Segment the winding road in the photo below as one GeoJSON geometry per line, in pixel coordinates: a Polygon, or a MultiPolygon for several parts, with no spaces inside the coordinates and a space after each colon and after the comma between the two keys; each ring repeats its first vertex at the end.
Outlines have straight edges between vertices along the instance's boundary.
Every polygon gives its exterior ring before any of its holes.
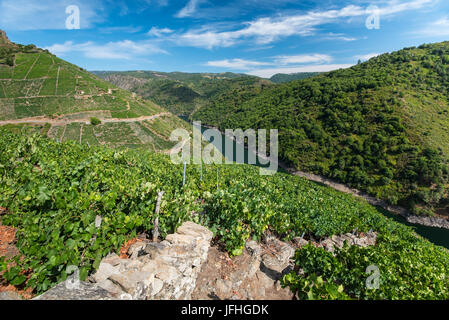
{"type": "MultiPolygon", "coordinates": [[[[66,125],[72,123],[90,123],[90,118],[72,119],[53,119],[46,117],[42,117],[38,117],[26,118],[14,120],[8,120],[0,121],[0,126],[4,125],[13,124],[44,124],[48,123],[52,125],[66,125]]],[[[121,123],[119,122],[128,123],[134,122],[147,121],[171,114],[167,112],[157,114],[150,116],[143,116],[136,118],[109,118],[101,119],[101,123],[121,123]]]]}

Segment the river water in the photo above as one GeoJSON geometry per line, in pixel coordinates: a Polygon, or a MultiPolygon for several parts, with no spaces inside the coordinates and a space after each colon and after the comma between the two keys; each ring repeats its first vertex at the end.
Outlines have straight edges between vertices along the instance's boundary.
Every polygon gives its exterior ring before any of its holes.
{"type": "MultiPolygon", "coordinates": [[[[379,211],[383,213],[386,216],[393,219],[398,222],[406,225],[413,228],[418,234],[435,244],[445,247],[449,249],[449,229],[436,228],[408,223],[405,219],[400,216],[379,208],[379,211]]],[[[213,130],[221,136],[221,141],[211,141],[212,144],[220,150],[225,150],[226,140],[228,143],[232,143],[234,150],[234,159],[231,160],[236,162],[236,152],[237,148],[236,146],[237,142],[223,134],[216,129],[212,129],[202,126],[201,129],[202,135],[207,130],[213,130]]],[[[244,148],[244,163],[248,163],[248,150],[244,148]]],[[[257,161],[256,165],[266,167],[269,165],[262,165],[257,156],[257,161]]],[[[266,163],[264,160],[262,163],[266,163]]]]}

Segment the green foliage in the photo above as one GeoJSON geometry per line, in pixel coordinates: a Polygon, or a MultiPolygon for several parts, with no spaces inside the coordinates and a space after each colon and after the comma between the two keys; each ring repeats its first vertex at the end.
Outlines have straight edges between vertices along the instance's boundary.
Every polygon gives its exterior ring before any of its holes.
{"type": "Polygon", "coordinates": [[[90,119],[90,123],[95,126],[101,124],[101,120],[95,117],[91,117],[90,119]]]}
{"type": "Polygon", "coordinates": [[[221,129],[279,129],[279,156],[288,164],[297,169],[326,176],[365,191],[379,198],[403,205],[413,209],[417,206],[425,207],[429,213],[438,208],[445,208],[448,201],[448,192],[437,192],[434,186],[448,187],[448,178],[449,132],[445,129],[449,124],[448,109],[449,75],[445,58],[449,53],[449,41],[382,55],[348,69],[334,71],[303,80],[294,81],[263,90],[260,94],[244,96],[238,100],[238,94],[231,95],[221,103],[213,103],[200,109],[192,115],[192,120],[198,120],[221,129]]]}
{"type": "MultiPolygon", "coordinates": [[[[283,277],[283,285],[288,286],[301,297],[308,296],[310,283],[316,283],[317,275],[332,285],[344,289],[344,293],[355,299],[391,299],[395,300],[420,299],[446,299],[449,293],[448,285],[447,250],[430,245],[425,241],[418,238],[405,228],[395,228],[394,232],[389,234],[388,230],[392,231],[391,226],[385,225],[379,237],[377,245],[365,248],[354,246],[337,249],[334,255],[321,248],[317,248],[309,245],[297,251],[295,258],[297,269],[302,269],[303,275],[293,272],[283,277]],[[369,266],[376,266],[379,270],[379,288],[371,288],[366,285],[370,275],[367,271],[369,266]]],[[[325,300],[334,297],[324,296],[325,300]]]]}
{"type": "Polygon", "coordinates": [[[313,77],[320,74],[320,72],[299,72],[301,73],[285,74],[278,74],[274,75],[270,78],[270,82],[271,81],[278,84],[297,80],[301,80],[313,77]]]}
{"type": "Polygon", "coordinates": [[[344,289],[342,285],[338,285],[325,281],[321,276],[317,276],[313,274],[306,277],[296,275],[295,273],[291,273],[283,277],[282,281],[283,287],[288,286],[296,295],[299,300],[347,300],[350,298],[344,293],[344,289]]]}
{"type": "MultiPolygon", "coordinates": [[[[358,229],[361,233],[373,229],[379,233],[378,246],[366,249],[358,248],[342,249],[335,258],[323,251],[307,248],[297,252],[297,263],[306,273],[305,280],[292,276],[283,284],[291,286],[305,297],[315,299],[371,298],[376,299],[400,298],[448,299],[449,255],[448,251],[420,238],[410,229],[388,219],[373,207],[362,201],[298,177],[280,173],[273,176],[260,176],[257,167],[242,165],[227,165],[220,168],[220,191],[216,192],[216,167],[203,165],[203,182],[199,178],[199,166],[188,165],[186,185],[182,187],[182,166],[172,165],[168,156],[137,151],[120,151],[97,147],[89,148],[71,141],[59,144],[36,135],[20,136],[1,131],[0,142],[0,206],[8,208],[11,213],[2,217],[2,224],[17,227],[17,246],[25,259],[16,261],[17,267],[6,272],[4,276],[9,282],[18,284],[24,282],[23,271],[31,269],[31,279],[25,283],[40,293],[68,277],[65,271],[70,264],[80,267],[82,279],[95,270],[101,258],[112,252],[117,252],[123,242],[143,232],[151,234],[157,192],[163,190],[165,194],[161,205],[160,224],[162,236],[175,231],[182,222],[191,220],[209,227],[232,255],[239,255],[247,238],[260,239],[265,231],[270,230],[286,240],[305,234],[317,239],[358,229]],[[380,291],[368,292],[363,287],[366,265],[375,264],[381,269],[382,279],[380,291]],[[95,218],[98,214],[104,218],[101,227],[95,229],[95,218]]],[[[1,264],[6,270],[6,261],[1,264]]]]}

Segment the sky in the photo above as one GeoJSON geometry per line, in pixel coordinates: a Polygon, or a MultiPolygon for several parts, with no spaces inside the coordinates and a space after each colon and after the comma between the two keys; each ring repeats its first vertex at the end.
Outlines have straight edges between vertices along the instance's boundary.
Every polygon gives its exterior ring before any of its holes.
{"type": "Polygon", "coordinates": [[[328,71],[350,66],[380,54],[422,44],[449,40],[449,0],[382,0],[374,1],[354,0],[350,1],[310,0],[141,0],[0,0],[0,29],[5,30],[11,41],[24,44],[34,44],[47,49],[59,57],[89,70],[108,70],[113,71],[140,70],[196,72],[238,72],[268,78],[277,73],[328,71]]]}

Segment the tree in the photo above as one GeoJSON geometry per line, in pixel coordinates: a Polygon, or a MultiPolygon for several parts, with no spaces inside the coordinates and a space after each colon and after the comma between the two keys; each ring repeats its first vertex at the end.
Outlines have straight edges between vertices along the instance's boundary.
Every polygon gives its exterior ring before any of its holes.
{"type": "Polygon", "coordinates": [[[91,117],[90,119],[90,123],[95,126],[101,124],[101,120],[95,117],[91,117]]]}

